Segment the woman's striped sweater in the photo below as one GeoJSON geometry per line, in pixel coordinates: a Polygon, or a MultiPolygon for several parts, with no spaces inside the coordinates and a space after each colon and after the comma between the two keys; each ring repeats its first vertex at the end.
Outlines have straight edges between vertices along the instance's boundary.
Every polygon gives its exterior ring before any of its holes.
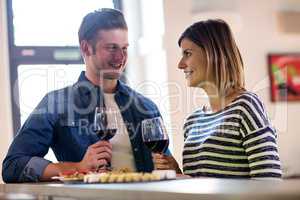
{"type": "Polygon", "coordinates": [[[225,108],[215,113],[204,112],[203,109],[197,110],[188,117],[184,125],[184,135],[183,170],[185,174],[193,176],[203,176],[223,178],[280,178],[282,174],[276,141],[277,136],[275,131],[271,125],[261,100],[254,93],[248,92],[244,92],[225,108]]]}

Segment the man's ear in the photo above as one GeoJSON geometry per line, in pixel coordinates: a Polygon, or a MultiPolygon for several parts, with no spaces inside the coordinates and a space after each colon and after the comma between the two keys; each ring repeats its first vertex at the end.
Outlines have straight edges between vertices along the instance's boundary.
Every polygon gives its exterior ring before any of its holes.
{"type": "Polygon", "coordinates": [[[80,49],[84,56],[90,56],[92,53],[92,48],[88,42],[86,40],[82,40],[80,43],[80,49]]]}

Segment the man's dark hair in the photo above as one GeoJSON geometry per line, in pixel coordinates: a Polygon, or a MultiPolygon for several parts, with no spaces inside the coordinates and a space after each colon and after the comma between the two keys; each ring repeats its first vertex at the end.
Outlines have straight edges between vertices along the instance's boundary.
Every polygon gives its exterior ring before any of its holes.
{"type": "Polygon", "coordinates": [[[127,25],[123,15],[121,11],[115,9],[109,8],[102,8],[93,12],[89,13],[84,17],[79,29],[78,34],[79,40],[79,44],[80,44],[82,40],[93,41],[96,39],[97,34],[99,30],[108,30],[120,28],[121,29],[126,29],[127,31],[127,25]]]}

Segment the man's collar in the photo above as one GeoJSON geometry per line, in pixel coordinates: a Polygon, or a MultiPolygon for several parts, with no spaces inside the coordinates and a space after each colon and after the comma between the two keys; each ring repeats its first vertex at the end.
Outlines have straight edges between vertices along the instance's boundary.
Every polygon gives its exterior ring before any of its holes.
{"type": "Polygon", "coordinates": [[[128,87],[125,83],[120,80],[119,79],[117,83],[117,87],[116,91],[117,93],[121,93],[129,96],[131,92],[130,91],[128,87]]]}
{"type": "MultiPolygon", "coordinates": [[[[93,84],[90,80],[89,81],[85,75],[85,71],[82,71],[80,75],[76,84],[74,84],[78,87],[80,87],[80,89],[84,94],[88,94],[92,92],[92,90],[95,90],[100,89],[101,91],[101,87],[98,86],[93,84]]],[[[119,80],[118,80],[117,84],[116,93],[121,93],[126,95],[130,95],[130,92],[127,87],[126,84],[119,80]]]]}

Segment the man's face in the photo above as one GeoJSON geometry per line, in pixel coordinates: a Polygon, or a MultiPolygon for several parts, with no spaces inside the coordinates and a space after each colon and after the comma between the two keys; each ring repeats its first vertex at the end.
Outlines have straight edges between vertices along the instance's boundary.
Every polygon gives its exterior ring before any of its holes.
{"type": "Polygon", "coordinates": [[[101,76],[101,78],[108,79],[119,79],[121,75],[124,70],[128,55],[127,56],[128,40],[128,34],[127,30],[123,29],[113,29],[111,30],[103,30],[99,31],[96,42],[94,52],[91,44],[89,44],[89,54],[86,58],[86,62],[88,70],[92,70],[92,72],[97,74],[97,76],[101,76]]]}

